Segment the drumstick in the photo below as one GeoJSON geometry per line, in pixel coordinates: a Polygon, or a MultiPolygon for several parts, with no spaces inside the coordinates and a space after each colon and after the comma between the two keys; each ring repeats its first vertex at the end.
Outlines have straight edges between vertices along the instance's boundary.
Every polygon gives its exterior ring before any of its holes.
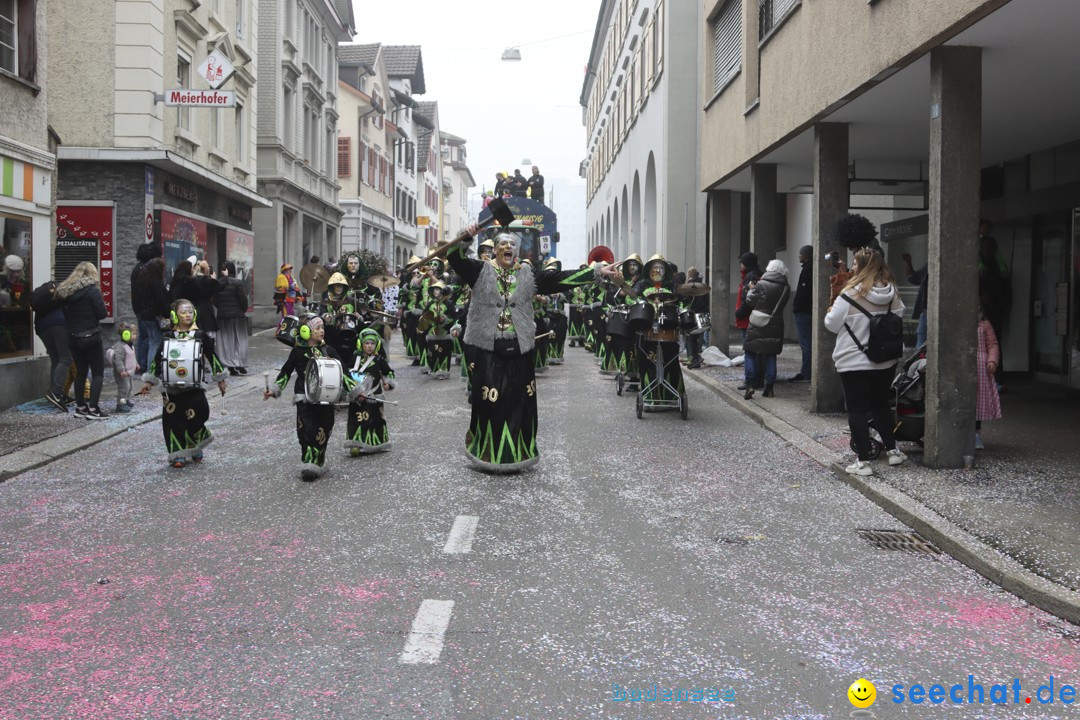
{"type": "Polygon", "coordinates": [[[542,334],[538,335],[535,336],[534,340],[536,340],[552,335],[554,335],[554,331],[549,331],[542,334]]]}

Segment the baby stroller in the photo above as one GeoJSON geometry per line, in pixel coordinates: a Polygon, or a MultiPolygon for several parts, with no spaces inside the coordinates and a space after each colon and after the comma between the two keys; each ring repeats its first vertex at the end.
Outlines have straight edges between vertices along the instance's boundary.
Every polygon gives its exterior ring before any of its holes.
{"type": "MultiPolygon", "coordinates": [[[[892,404],[894,420],[893,432],[895,440],[922,443],[925,425],[925,385],[926,345],[923,344],[901,364],[891,386],[894,392],[894,400],[892,404]]],[[[884,445],[871,420],[870,459],[876,459],[884,450],[884,445]]],[[[857,452],[852,439],[850,445],[853,452],[857,452]]]]}

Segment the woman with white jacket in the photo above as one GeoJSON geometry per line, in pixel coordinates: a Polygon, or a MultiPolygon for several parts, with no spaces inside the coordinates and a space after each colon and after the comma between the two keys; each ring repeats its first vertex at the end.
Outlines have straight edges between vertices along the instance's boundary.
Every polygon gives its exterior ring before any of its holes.
{"type": "Polygon", "coordinates": [[[868,346],[871,320],[862,310],[874,315],[887,313],[902,314],[904,306],[882,254],[872,248],[862,248],[855,253],[853,271],[841,294],[847,298],[838,297],[828,311],[824,320],[826,328],[838,335],[832,357],[843,385],[850,429],[858,457],[846,470],[852,475],[863,476],[874,475],[869,462],[870,446],[869,423],[872,419],[886,449],[889,465],[900,465],[907,457],[897,449],[892,430],[893,419],[889,408],[891,383],[894,377],[896,360],[875,363],[859,348],[868,346]]]}

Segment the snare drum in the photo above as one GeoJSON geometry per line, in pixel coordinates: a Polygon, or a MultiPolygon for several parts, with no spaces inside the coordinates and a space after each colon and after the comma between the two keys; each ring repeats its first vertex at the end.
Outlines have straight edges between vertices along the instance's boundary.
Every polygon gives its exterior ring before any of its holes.
{"type": "Polygon", "coordinates": [[[655,315],[656,310],[654,304],[643,302],[632,305],[629,310],[627,320],[632,330],[640,332],[651,329],[655,315]]]}
{"type": "Polygon", "coordinates": [[[305,396],[307,401],[314,404],[328,405],[338,402],[344,394],[344,387],[342,367],[339,361],[333,358],[319,357],[309,360],[305,375],[305,396]]]}
{"type": "Polygon", "coordinates": [[[630,337],[632,332],[628,320],[628,310],[624,308],[613,307],[609,313],[607,325],[607,334],[622,337],[630,337]]]}
{"type": "Polygon", "coordinates": [[[679,334],[678,328],[663,328],[653,332],[650,326],[650,329],[642,333],[642,340],[648,342],[678,342],[679,334]]]}
{"type": "Polygon", "coordinates": [[[708,331],[711,327],[711,317],[710,313],[693,313],[693,325],[687,332],[691,335],[698,335],[708,331]]]}
{"type": "Polygon", "coordinates": [[[679,311],[677,305],[659,305],[656,310],[656,315],[655,320],[659,328],[678,330],[679,326],[679,311]]]}
{"type": "Polygon", "coordinates": [[[297,334],[300,326],[299,317],[292,315],[285,315],[280,320],[275,333],[275,338],[281,342],[291,347],[295,346],[297,334]]]}
{"type": "Polygon", "coordinates": [[[168,388],[181,389],[198,388],[202,386],[203,362],[202,345],[198,339],[164,338],[163,342],[162,355],[163,360],[162,375],[164,385],[168,388]]]}

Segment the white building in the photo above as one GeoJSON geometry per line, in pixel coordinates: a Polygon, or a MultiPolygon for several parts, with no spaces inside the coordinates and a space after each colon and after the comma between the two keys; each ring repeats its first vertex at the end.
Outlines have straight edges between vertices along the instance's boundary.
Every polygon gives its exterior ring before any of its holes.
{"type": "Polygon", "coordinates": [[[636,251],[646,258],[659,251],[682,269],[705,261],[705,204],[697,183],[700,95],[698,47],[701,9],[698,3],[669,0],[602,0],[581,98],[588,150],[580,171],[587,182],[587,245],[607,245],[619,260],[636,251]]]}
{"type": "Polygon", "coordinates": [[[450,133],[442,132],[443,194],[443,212],[441,225],[445,239],[450,239],[461,233],[475,216],[470,216],[468,203],[469,189],[476,186],[473,176],[467,165],[466,140],[450,133]]]}
{"type": "Polygon", "coordinates": [[[350,41],[355,33],[351,0],[260,0],[259,84],[264,90],[259,99],[258,132],[258,188],[272,203],[272,207],[254,212],[254,226],[258,242],[255,262],[268,269],[256,285],[255,301],[261,317],[268,320],[272,312],[273,278],[284,261],[300,267],[314,254],[323,259],[339,254],[339,230],[342,212],[338,206],[337,160],[338,112],[338,43],[350,41]]]}
{"type": "Polygon", "coordinates": [[[415,114],[427,121],[431,128],[423,127],[419,132],[417,139],[417,175],[416,190],[418,201],[418,242],[422,249],[429,249],[443,240],[441,229],[443,184],[442,180],[443,168],[441,158],[442,141],[439,123],[437,102],[418,102],[415,114]]]}

